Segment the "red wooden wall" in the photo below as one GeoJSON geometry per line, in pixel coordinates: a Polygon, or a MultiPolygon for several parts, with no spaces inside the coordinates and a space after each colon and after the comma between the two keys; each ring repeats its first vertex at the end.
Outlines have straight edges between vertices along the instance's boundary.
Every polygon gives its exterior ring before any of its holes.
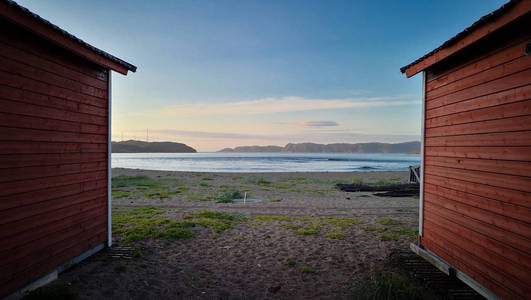
{"type": "Polygon", "coordinates": [[[108,71],[70,53],[20,28],[0,20],[0,296],[10,292],[88,250],[107,240],[107,185],[108,71]]]}
{"type": "Polygon", "coordinates": [[[522,20],[488,38],[450,60],[444,61],[426,71],[425,99],[425,166],[423,235],[421,243],[446,261],[498,295],[508,299],[530,297],[531,288],[531,56],[525,56],[525,47],[531,38],[531,23],[528,15],[522,20]]]}

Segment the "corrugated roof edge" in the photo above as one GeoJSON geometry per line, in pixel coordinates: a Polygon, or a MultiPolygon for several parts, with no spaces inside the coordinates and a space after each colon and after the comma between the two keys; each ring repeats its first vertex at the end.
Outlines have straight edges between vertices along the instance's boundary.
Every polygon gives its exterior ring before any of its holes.
{"type": "Polygon", "coordinates": [[[401,73],[405,73],[408,68],[429,57],[433,55],[439,51],[456,43],[478,27],[493,20],[503,14],[521,0],[512,0],[507,3],[503,5],[498,9],[482,17],[470,26],[459,33],[450,39],[445,42],[441,45],[427,54],[418,59],[411,63],[401,68],[400,69],[401,73]]]}
{"type": "Polygon", "coordinates": [[[32,12],[26,8],[21,6],[15,2],[11,0],[4,0],[6,3],[42,23],[63,35],[85,47],[108,59],[113,61],[122,66],[133,72],[136,72],[137,67],[110,54],[87,43],[80,39],[57,26],[47,20],[32,12]]]}

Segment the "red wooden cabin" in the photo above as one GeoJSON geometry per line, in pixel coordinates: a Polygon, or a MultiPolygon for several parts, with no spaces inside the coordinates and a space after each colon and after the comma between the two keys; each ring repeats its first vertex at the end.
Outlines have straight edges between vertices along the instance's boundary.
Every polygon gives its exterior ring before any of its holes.
{"type": "Polygon", "coordinates": [[[400,70],[409,77],[421,72],[423,73],[422,175],[419,228],[420,234],[419,244],[412,244],[412,249],[436,265],[448,274],[454,274],[488,298],[529,298],[531,294],[531,56],[531,0],[510,2],[483,18],[436,49],[400,70]]]}
{"type": "Polygon", "coordinates": [[[96,48],[82,41],[11,1],[0,0],[0,298],[9,294],[33,282],[33,286],[53,278],[59,272],[69,265],[82,259],[111,243],[110,218],[110,145],[111,70],[125,75],[129,71],[135,71],[136,67],[96,48]]]}

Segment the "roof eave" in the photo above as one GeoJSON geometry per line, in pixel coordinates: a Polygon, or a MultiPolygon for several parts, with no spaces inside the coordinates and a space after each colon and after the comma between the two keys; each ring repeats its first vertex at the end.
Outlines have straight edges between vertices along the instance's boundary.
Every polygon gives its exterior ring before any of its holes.
{"type": "Polygon", "coordinates": [[[408,65],[400,68],[401,72],[406,74],[407,79],[450,56],[475,43],[489,34],[505,26],[531,11],[531,1],[525,0],[523,1],[511,1],[492,13],[483,17],[472,25],[451,39],[445,42],[439,47],[408,65]]]}
{"type": "Polygon", "coordinates": [[[88,44],[38,16],[32,13],[28,10],[12,1],[0,1],[0,17],[20,26],[58,45],[59,46],[79,55],[98,65],[125,75],[130,71],[135,72],[137,67],[88,44]]]}

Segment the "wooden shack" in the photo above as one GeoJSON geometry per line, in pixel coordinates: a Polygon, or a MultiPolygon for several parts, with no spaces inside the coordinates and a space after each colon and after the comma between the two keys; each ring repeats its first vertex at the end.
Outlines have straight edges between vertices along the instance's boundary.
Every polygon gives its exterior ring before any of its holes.
{"type": "Polygon", "coordinates": [[[457,276],[488,298],[523,299],[531,296],[531,99],[531,0],[510,2],[490,14],[483,17],[471,26],[426,55],[401,69],[409,78],[422,71],[423,83],[421,190],[419,228],[420,234],[419,243],[412,244],[412,249],[436,265],[447,274],[457,276]]]}
{"type": "Polygon", "coordinates": [[[0,298],[31,284],[35,285],[54,278],[64,268],[111,244],[110,215],[110,160],[111,70],[125,75],[129,71],[135,71],[136,67],[90,45],[73,36],[11,1],[0,0],[0,298]]]}

